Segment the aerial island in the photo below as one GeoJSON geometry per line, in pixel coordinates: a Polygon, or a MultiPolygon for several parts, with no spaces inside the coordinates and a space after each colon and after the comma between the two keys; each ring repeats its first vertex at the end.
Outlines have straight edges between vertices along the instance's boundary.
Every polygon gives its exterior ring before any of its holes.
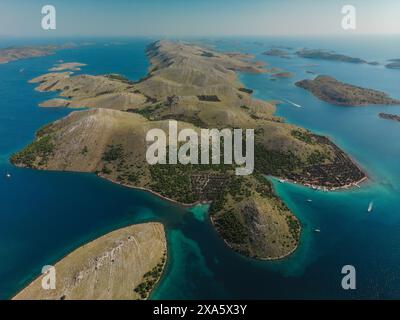
{"type": "Polygon", "coordinates": [[[399,121],[400,123],[400,115],[391,114],[385,113],[379,113],[379,117],[382,117],[380,118],[388,120],[399,121]]]}
{"type": "Polygon", "coordinates": [[[277,78],[291,78],[295,75],[292,72],[284,71],[280,72],[278,72],[273,74],[272,77],[277,78]]]}
{"type": "Polygon", "coordinates": [[[83,67],[87,65],[86,64],[75,62],[66,62],[60,61],[60,62],[55,65],[55,66],[49,69],[49,71],[63,71],[67,70],[76,71],[80,71],[82,66],[83,67]]]}
{"type": "Polygon", "coordinates": [[[391,63],[386,64],[385,67],[391,69],[400,69],[400,59],[392,59],[388,60],[391,63]]]}
{"type": "Polygon", "coordinates": [[[247,55],[222,53],[184,42],[172,41],[157,41],[148,46],[147,53],[151,63],[148,75],[139,81],[132,81],[119,74],[101,75],[74,75],[70,72],[54,72],[40,76],[30,81],[38,85],[36,90],[47,92],[59,92],[59,98],[47,101],[46,105],[88,108],[75,112],[38,130],[35,141],[12,156],[11,160],[16,166],[47,170],[60,170],[82,172],[92,172],[102,177],[126,186],[144,189],[166,199],[188,205],[205,202],[210,203],[210,218],[218,233],[229,247],[246,256],[261,259],[280,259],[290,254],[298,247],[302,225],[296,217],[275,193],[267,175],[317,188],[329,190],[350,187],[366,179],[365,173],[345,153],[326,137],[315,134],[298,126],[286,123],[274,115],[276,108],[274,103],[252,98],[252,89],[248,89],[238,80],[237,72],[268,73],[261,63],[253,62],[247,55]],[[177,120],[179,129],[190,128],[197,130],[201,128],[250,128],[255,130],[255,172],[247,176],[236,176],[233,165],[202,165],[162,164],[149,165],[146,160],[146,133],[149,129],[160,128],[168,132],[168,124],[171,119],[177,120]]]}
{"type": "Polygon", "coordinates": [[[13,61],[30,58],[37,57],[41,57],[50,55],[54,54],[58,50],[72,48],[74,48],[78,45],[74,43],[66,43],[68,44],[58,45],[37,46],[17,47],[0,48],[0,64],[4,64],[13,61]]]}
{"type": "Polygon", "coordinates": [[[334,78],[329,76],[322,75],[317,77],[313,80],[304,80],[296,82],[296,86],[310,91],[313,95],[322,100],[335,105],[352,106],[379,105],[396,105],[400,104],[400,100],[394,99],[388,96],[386,93],[372,89],[364,88],[341,82],[334,78]]]}
{"type": "Polygon", "coordinates": [[[362,59],[358,58],[351,57],[346,55],[319,49],[303,49],[296,52],[296,53],[299,57],[311,59],[316,59],[325,60],[336,61],[352,63],[368,63],[367,61],[362,59]]]}
{"type": "Polygon", "coordinates": [[[80,247],[62,259],[54,265],[56,273],[56,288],[51,290],[42,289],[42,281],[45,275],[40,276],[15,296],[13,300],[129,300],[146,299],[161,277],[166,261],[167,247],[163,224],[158,223],[143,223],[122,228],[111,232],[80,247]]]}
{"type": "Polygon", "coordinates": [[[263,55],[272,56],[283,58],[290,58],[289,55],[290,54],[286,51],[278,48],[272,48],[262,53],[263,55]]]}

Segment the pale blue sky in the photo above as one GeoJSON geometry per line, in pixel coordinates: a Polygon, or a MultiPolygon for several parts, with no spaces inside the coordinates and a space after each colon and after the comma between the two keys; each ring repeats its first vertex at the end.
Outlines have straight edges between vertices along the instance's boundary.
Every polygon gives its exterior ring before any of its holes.
{"type": "Polygon", "coordinates": [[[124,35],[129,36],[170,35],[174,36],[229,35],[255,35],[338,34],[349,33],[342,30],[340,22],[342,18],[341,9],[343,5],[350,4],[357,8],[357,30],[350,33],[365,34],[400,34],[400,0],[267,0],[109,0],[0,0],[0,35],[21,36],[103,36],[124,35]],[[46,4],[55,5],[57,12],[57,31],[42,31],[41,26],[41,7],[46,4]]]}

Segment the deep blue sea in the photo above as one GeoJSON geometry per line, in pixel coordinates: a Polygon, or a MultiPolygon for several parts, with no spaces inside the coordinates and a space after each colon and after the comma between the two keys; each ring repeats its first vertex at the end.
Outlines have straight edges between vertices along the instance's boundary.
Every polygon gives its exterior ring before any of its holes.
{"type": "MultiPolygon", "coordinates": [[[[80,245],[118,227],[144,221],[162,221],[166,226],[169,252],[167,268],[159,285],[152,295],[152,299],[249,298],[345,298],[400,298],[400,123],[379,118],[378,112],[400,113],[400,106],[339,107],[320,101],[307,92],[293,85],[298,80],[315,77],[305,71],[330,75],[349,83],[382,90],[400,99],[400,70],[392,70],[379,66],[364,65],[303,59],[293,56],[289,59],[260,55],[274,45],[291,47],[290,53],[302,47],[327,49],[373,61],[384,63],[387,59],[400,58],[400,39],[393,37],[362,37],[357,38],[250,38],[194,39],[222,50],[248,52],[256,55],[258,59],[295,74],[294,78],[272,81],[269,74],[241,74],[240,77],[247,87],[255,90],[255,96],[261,99],[291,101],[303,107],[299,108],[289,103],[279,104],[277,113],[291,123],[297,124],[330,137],[353,157],[369,174],[371,180],[359,189],[326,193],[291,184],[273,181],[277,192],[303,223],[302,241],[299,249],[289,258],[276,262],[258,261],[240,256],[229,249],[215,232],[207,216],[207,207],[201,206],[188,210],[164,201],[147,193],[119,186],[90,174],[39,171],[15,168],[9,164],[9,156],[33,140],[35,131],[42,125],[67,115],[71,110],[63,108],[39,108],[37,104],[55,94],[36,92],[28,80],[44,73],[58,61],[87,63],[81,72],[91,74],[120,73],[135,81],[146,75],[149,64],[145,54],[145,46],[155,39],[90,39],[91,45],[59,51],[51,56],[17,61],[0,66],[0,299],[8,299],[38,275],[43,265],[52,264],[80,245]],[[357,290],[346,290],[341,289],[341,270],[343,265],[352,265],[356,268],[357,290]],[[367,213],[367,207],[371,201],[375,202],[373,213],[367,213]],[[8,171],[12,179],[4,177],[8,171]]],[[[43,43],[48,44],[50,40],[18,39],[0,39],[0,47],[43,43]]],[[[66,42],[72,39],[61,39],[57,42],[66,42]]]]}

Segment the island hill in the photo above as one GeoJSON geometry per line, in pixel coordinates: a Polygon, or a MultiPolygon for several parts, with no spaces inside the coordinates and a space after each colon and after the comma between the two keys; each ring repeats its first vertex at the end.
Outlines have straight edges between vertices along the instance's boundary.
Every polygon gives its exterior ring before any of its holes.
{"type": "Polygon", "coordinates": [[[130,226],[111,232],[78,248],[55,264],[56,278],[56,288],[52,290],[46,290],[42,288],[42,280],[47,275],[41,275],[13,298],[15,300],[121,300],[146,299],[160,278],[166,261],[166,255],[167,245],[163,225],[159,223],[146,223],[130,226]]]}
{"type": "Polygon", "coordinates": [[[76,43],[67,43],[67,44],[59,45],[38,46],[20,47],[16,47],[0,48],[0,64],[8,63],[9,62],[24,59],[36,57],[41,57],[50,55],[54,54],[58,50],[78,47],[76,43]]]}
{"type": "Polygon", "coordinates": [[[289,59],[289,53],[287,51],[277,48],[272,48],[262,53],[263,55],[272,56],[283,58],[285,58],[289,59]]]}
{"type": "Polygon", "coordinates": [[[400,115],[391,114],[385,113],[379,113],[379,117],[382,117],[380,118],[388,120],[399,121],[400,123],[400,115]]]}
{"type": "Polygon", "coordinates": [[[342,62],[362,64],[365,64],[376,65],[380,63],[376,62],[367,62],[366,60],[349,56],[347,55],[335,53],[335,52],[318,49],[303,49],[296,52],[296,55],[303,58],[312,59],[326,60],[342,62]]]}
{"type": "Polygon", "coordinates": [[[365,175],[351,159],[327,138],[290,124],[275,116],[275,104],[252,98],[250,89],[246,89],[238,80],[236,72],[266,72],[262,64],[254,62],[237,54],[225,54],[181,42],[159,41],[150,45],[147,50],[151,63],[149,74],[137,83],[118,75],[93,76],[89,75],[73,75],[67,72],[47,74],[32,80],[40,91],[59,91],[61,98],[56,101],[50,100],[45,105],[65,105],[71,107],[86,107],[90,109],[75,112],[40,129],[34,142],[12,156],[11,161],[17,166],[48,170],[60,170],[96,173],[100,176],[127,186],[146,189],[162,197],[184,204],[210,202],[210,217],[219,234],[231,248],[247,256],[262,259],[278,259],[286,256],[295,250],[299,242],[301,227],[300,222],[276,195],[271,184],[264,176],[270,175],[290,180],[310,186],[331,189],[349,187],[365,179],[365,175]],[[178,120],[178,130],[185,128],[238,128],[255,130],[255,173],[247,176],[236,176],[233,165],[149,165],[145,158],[147,146],[145,139],[148,129],[159,128],[167,132],[169,119],[178,120]]]}
{"type": "Polygon", "coordinates": [[[393,69],[400,69],[400,59],[390,59],[388,64],[385,65],[386,68],[393,69]]]}
{"type": "Polygon", "coordinates": [[[335,105],[352,106],[379,105],[396,105],[400,104],[400,100],[393,99],[383,92],[371,89],[364,88],[344,83],[339,81],[332,77],[320,75],[313,80],[304,80],[296,82],[296,86],[310,91],[313,95],[322,100],[335,105]]]}

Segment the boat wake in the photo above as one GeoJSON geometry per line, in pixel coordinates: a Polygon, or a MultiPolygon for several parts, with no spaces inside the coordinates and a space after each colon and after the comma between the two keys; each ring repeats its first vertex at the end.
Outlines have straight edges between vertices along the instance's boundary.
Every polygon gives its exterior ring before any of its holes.
{"type": "Polygon", "coordinates": [[[302,108],[302,106],[291,101],[287,99],[284,99],[286,102],[298,108],[302,108]]]}

